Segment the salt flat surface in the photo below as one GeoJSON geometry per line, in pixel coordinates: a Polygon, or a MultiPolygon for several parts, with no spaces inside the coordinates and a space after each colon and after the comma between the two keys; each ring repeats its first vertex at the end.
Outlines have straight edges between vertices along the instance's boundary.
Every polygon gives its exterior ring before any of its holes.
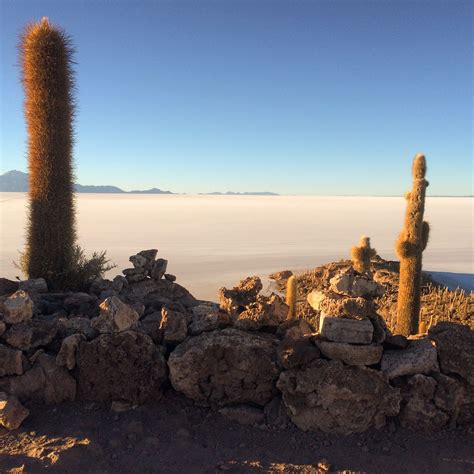
{"type": "MultiPolygon", "coordinates": [[[[142,249],[159,248],[159,256],[169,260],[168,271],[177,275],[177,282],[185,286],[197,297],[216,300],[218,287],[234,285],[243,277],[255,274],[264,276],[273,271],[286,269],[303,270],[323,263],[348,257],[350,247],[357,242],[361,234],[369,235],[379,254],[386,259],[395,259],[394,244],[403,222],[405,200],[399,197],[231,196],[79,194],[76,199],[78,215],[78,233],[81,246],[89,251],[106,249],[110,258],[119,266],[111,272],[110,277],[129,266],[128,256],[142,249]]],[[[424,254],[424,270],[450,273],[451,282],[457,278],[451,274],[462,273],[465,286],[473,283],[473,198],[427,198],[425,217],[431,224],[430,242],[424,254]]],[[[27,211],[27,196],[22,193],[0,193],[0,276],[13,278],[20,273],[11,262],[18,259],[18,251],[23,249],[27,211]]]]}

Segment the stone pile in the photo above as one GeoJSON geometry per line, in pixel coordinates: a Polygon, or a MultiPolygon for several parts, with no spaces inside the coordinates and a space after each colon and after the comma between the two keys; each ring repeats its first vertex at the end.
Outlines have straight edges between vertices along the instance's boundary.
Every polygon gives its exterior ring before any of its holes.
{"type": "Polygon", "coordinates": [[[407,338],[390,334],[373,301],[384,289],[378,283],[349,269],[333,273],[324,290],[311,292],[307,299],[321,318],[317,329],[304,319],[288,320],[288,307],[280,296],[262,294],[262,283],[258,277],[248,277],[232,289],[219,290],[219,304],[198,300],[166,273],[166,259],[156,259],[157,250],[146,250],[129,258],[134,267],[111,280],[97,280],[86,293],[48,292],[44,281],[11,282],[0,279],[0,424],[14,430],[28,415],[28,405],[31,401],[54,404],[73,399],[107,402],[123,410],[146,401],[158,401],[167,386],[202,405],[217,409],[224,416],[240,422],[283,427],[292,422],[302,429],[349,434],[383,426],[388,418],[396,419],[403,426],[430,431],[474,422],[474,333],[468,327],[442,322],[431,328],[428,334],[407,338]]]}
{"type": "Polygon", "coordinates": [[[320,312],[320,319],[319,334],[315,341],[323,355],[330,359],[341,361],[348,365],[363,366],[371,366],[379,363],[381,359],[383,350],[382,343],[386,337],[386,328],[377,313],[372,299],[383,294],[383,287],[378,284],[365,275],[360,275],[350,269],[337,275],[331,279],[329,289],[325,291],[315,290],[307,295],[308,302],[313,309],[320,312]]]}

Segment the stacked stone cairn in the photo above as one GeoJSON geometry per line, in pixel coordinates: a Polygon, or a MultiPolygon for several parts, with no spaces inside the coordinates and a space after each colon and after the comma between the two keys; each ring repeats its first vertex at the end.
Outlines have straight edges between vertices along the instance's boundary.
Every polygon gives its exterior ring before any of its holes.
{"type": "Polygon", "coordinates": [[[261,280],[255,276],[244,279],[236,287],[219,290],[219,304],[196,299],[167,272],[167,262],[153,248],[129,257],[133,266],[111,280],[96,280],[87,292],[50,292],[42,279],[18,282],[0,279],[0,425],[15,430],[28,415],[31,403],[57,404],[69,400],[81,400],[110,403],[113,410],[122,411],[145,402],[159,402],[165,388],[179,392],[198,405],[217,410],[225,417],[242,423],[278,429],[292,423],[304,430],[318,430],[345,435],[383,426],[389,419],[409,428],[435,431],[450,426],[467,426],[474,424],[474,333],[466,326],[445,322],[433,326],[428,333],[409,338],[391,334],[378,314],[375,300],[383,291],[382,285],[348,267],[335,273],[322,289],[311,292],[307,300],[320,316],[319,329],[304,319],[288,319],[289,308],[278,294],[264,294],[261,280]]]}

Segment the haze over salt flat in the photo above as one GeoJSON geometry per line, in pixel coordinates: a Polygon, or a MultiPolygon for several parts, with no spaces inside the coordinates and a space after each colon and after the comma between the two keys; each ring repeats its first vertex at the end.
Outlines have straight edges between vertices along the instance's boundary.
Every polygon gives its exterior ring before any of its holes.
{"type": "MultiPolygon", "coordinates": [[[[129,256],[143,249],[158,248],[160,257],[168,259],[168,272],[177,275],[177,282],[188,288],[196,297],[216,300],[218,287],[235,285],[241,278],[250,275],[266,276],[270,272],[284,269],[303,270],[331,261],[348,257],[350,247],[357,242],[361,234],[369,235],[379,254],[386,259],[395,259],[394,244],[403,222],[405,203],[402,197],[236,196],[79,194],[77,198],[79,244],[88,252],[105,249],[112,261],[118,265],[108,276],[113,276],[131,265],[128,261],[129,256]]],[[[425,217],[431,224],[430,242],[424,254],[424,270],[457,273],[453,278],[468,287],[474,287],[473,268],[473,198],[447,198],[427,198],[425,217]]],[[[23,249],[27,210],[26,193],[0,193],[1,244],[0,257],[0,276],[13,278],[20,273],[11,263],[18,260],[18,250],[23,249]]]]}

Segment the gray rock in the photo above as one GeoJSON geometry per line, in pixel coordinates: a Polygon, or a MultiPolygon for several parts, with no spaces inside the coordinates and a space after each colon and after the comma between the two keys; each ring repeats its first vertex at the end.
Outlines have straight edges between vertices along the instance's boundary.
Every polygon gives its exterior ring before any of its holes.
{"type": "Polygon", "coordinates": [[[69,319],[63,318],[58,319],[58,336],[62,339],[71,335],[78,333],[83,335],[89,340],[93,339],[98,336],[99,332],[92,327],[90,319],[82,317],[74,317],[69,319]]]}
{"type": "Polygon", "coordinates": [[[382,357],[381,368],[382,372],[390,379],[402,376],[421,374],[429,374],[435,372],[439,372],[439,368],[436,349],[430,340],[426,338],[409,340],[408,346],[404,349],[396,350],[389,350],[385,351],[382,357]]]}
{"type": "Polygon", "coordinates": [[[165,279],[172,282],[176,281],[176,276],[172,274],[166,273],[165,272],[164,277],[165,279]]]}
{"type": "Polygon", "coordinates": [[[334,342],[342,342],[358,344],[370,344],[372,341],[374,330],[372,323],[368,320],[357,320],[337,317],[325,316],[320,317],[320,332],[323,337],[334,342]]]}
{"type": "Polygon", "coordinates": [[[163,332],[163,339],[165,343],[170,344],[177,344],[181,342],[186,338],[187,334],[187,325],[186,316],[182,313],[163,308],[161,314],[161,319],[160,328],[163,332]]]}
{"type": "Polygon", "coordinates": [[[381,360],[383,349],[381,345],[374,344],[368,345],[354,345],[345,343],[322,341],[317,344],[323,355],[333,360],[339,360],[349,365],[364,366],[378,364],[381,360]]]}
{"type": "Polygon", "coordinates": [[[263,410],[252,406],[246,405],[236,405],[219,409],[219,413],[226,418],[232,421],[234,421],[240,424],[253,426],[261,424],[264,421],[265,417],[263,410]]]}
{"type": "Polygon", "coordinates": [[[388,349],[402,349],[406,348],[408,344],[408,340],[407,339],[404,335],[399,334],[397,335],[387,335],[384,342],[384,347],[388,349]]]}
{"type": "Polygon", "coordinates": [[[22,354],[20,350],[13,349],[0,343],[0,377],[7,375],[20,375],[23,373],[22,354]]]}
{"type": "Polygon", "coordinates": [[[287,427],[290,421],[290,419],[287,413],[287,409],[281,397],[282,396],[275,396],[264,408],[264,412],[267,425],[273,426],[277,428],[282,429],[287,427]]]}
{"type": "Polygon", "coordinates": [[[269,402],[275,393],[274,385],[279,372],[276,362],[276,348],[278,341],[272,336],[245,332],[230,328],[223,330],[203,333],[196,337],[190,338],[178,346],[171,354],[168,361],[170,372],[170,380],[175,390],[203,405],[223,406],[249,403],[262,406],[269,402]]]}
{"type": "Polygon", "coordinates": [[[93,319],[91,323],[92,327],[101,333],[117,333],[132,328],[139,319],[138,313],[128,305],[124,303],[117,297],[111,297],[102,302],[99,307],[101,313],[99,317],[93,319]]]}
{"type": "Polygon", "coordinates": [[[60,350],[56,357],[56,364],[59,366],[64,366],[68,369],[71,370],[75,367],[76,363],[76,353],[80,343],[85,340],[85,336],[82,334],[74,334],[67,337],[62,341],[60,350]]]}
{"type": "Polygon", "coordinates": [[[33,302],[29,295],[23,290],[18,290],[4,301],[3,304],[4,321],[8,324],[15,324],[32,319],[33,314],[33,302]]]}
{"type": "Polygon", "coordinates": [[[381,428],[385,423],[386,416],[396,416],[400,408],[400,390],[391,387],[380,372],[363,367],[351,366],[345,366],[339,361],[327,361],[319,359],[314,361],[306,367],[282,372],[276,386],[283,392],[283,399],[288,409],[288,413],[294,424],[304,430],[321,430],[328,433],[334,433],[346,435],[363,432],[372,427],[381,428]]]}
{"type": "Polygon", "coordinates": [[[96,401],[114,401],[121,400],[133,403],[141,403],[152,398],[159,399],[162,394],[161,388],[166,378],[166,362],[161,352],[147,335],[133,331],[126,331],[116,334],[104,334],[90,342],[81,342],[77,354],[77,363],[76,370],[79,394],[84,399],[96,401]]]}
{"type": "Polygon", "coordinates": [[[369,298],[382,296],[384,293],[384,286],[364,276],[355,274],[353,271],[348,271],[337,275],[330,279],[330,290],[336,293],[348,296],[369,298]]]}
{"type": "Polygon", "coordinates": [[[98,298],[94,295],[86,293],[80,292],[70,294],[67,298],[64,299],[63,306],[70,315],[86,316],[91,317],[95,317],[99,315],[99,305],[98,298]]]}
{"type": "Polygon", "coordinates": [[[145,267],[147,263],[147,259],[143,256],[138,254],[129,257],[129,261],[133,264],[134,268],[145,268],[145,267]]]}
{"type": "Polygon", "coordinates": [[[315,359],[320,357],[320,351],[311,341],[312,329],[304,319],[299,319],[296,324],[288,329],[280,343],[278,345],[277,350],[278,362],[280,366],[286,369],[295,368],[308,363],[315,359]]]}
{"type": "Polygon", "coordinates": [[[40,293],[44,293],[48,292],[48,289],[46,281],[44,278],[38,278],[36,279],[30,279],[22,281],[19,282],[19,289],[27,292],[31,291],[40,293]]]}
{"type": "Polygon", "coordinates": [[[228,312],[232,317],[236,317],[241,312],[245,310],[245,307],[255,301],[258,293],[262,290],[263,286],[260,278],[256,276],[252,276],[240,281],[238,285],[232,289],[221,288],[219,291],[219,298],[220,306],[223,310],[228,312]]]}
{"type": "Polygon", "coordinates": [[[0,389],[18,397],[22,401],[35,401],[48,404],[57,404],[67,400],[71,401],[75,399],[76,391],[76,381],[68,372],[64,367],[57,366],[54,357],[40,351],[33,360],[33,367],[22,375],[6,377],[0,380],[0,389]]]}
{"type": "Polygon", "coordinates": [[[35,319],[25,323],[19,323],[11,326],[4,336],[4,338],[11,346],[24,351],[41,347],[46,346],[52,342],[57,333],[57,326],[55,322],[45,320],[35,319]]]}
{"type": "Polygon", "coordinates": [[[14,430],[19,428],[24,420],[29,416],[29,410],[24,407],[15,396],[8,395],[4,392],[0,392],[0,425],[4,427],[9,430],[14,430]]]}
{"type": "Polygon", "coordinates": [[[321,315],[332,316],[337,316],[355,319],[365,319],[375,312],[375,308],[373,302],[360,297],[356,298],[342,296],[332,292],[326,291],[314,290],[307,295],[307,300],[310,306],[317,311],[321,311],[321,315]]]}
{"type": "Polygon", "coordinates": [[[0,278],[0,296],[7,295],[9,295],[15,292],[19,289],[19,283],[16,281],[11,280],[4,278],[0,278]]]}
{"type": "Polygon", "coordinates": [[[450,322],[443,321],[430,328],[429,333],[429,337],[436,343],[441,371],[446,374],[454,374],[458,375],[467,381],[470,385],[474,386],[474,332],[467,326],[450,322]]]}
{"type": "Polygon", "coordinates": [[[270,297],[258,295],[256,301],[249,304],[246,309],[236,316],[234,320],[234,326],[238,329],[247,330],[257,330],[264,327],[277,327],[287,319],[289,308],[280,296],[273,293],[270,297]]]}
{"type": "Polygon", "coordinates": [[[160,258],[155,261],[151,270],[150,274],[151,278],[156,279],[154,280],[159,280],[163,277],[166,272],[168,262],[166,259],[162,259],[160,258]]]}
{"type": "Polygon", "coordinates": [[[152,265],[156,258],[158,251],[157,249],[149,249],[147,250],[143,250],[139,252],[138,251],[138,255],[145,257],[148,263],[147,264],[151,270],[152,265]]]}
{"type": "Polygon", "coordinates": [[[405,402],[402,406],[399,416],[401,425],[414,430],[428,432],[438,431],[447,424],[449,417],[446,413],[438,408],[433,401],[437,384],[435,379],[421,374],[417,374],[409,378],[407,386],[402,392],[405,402]]]}

